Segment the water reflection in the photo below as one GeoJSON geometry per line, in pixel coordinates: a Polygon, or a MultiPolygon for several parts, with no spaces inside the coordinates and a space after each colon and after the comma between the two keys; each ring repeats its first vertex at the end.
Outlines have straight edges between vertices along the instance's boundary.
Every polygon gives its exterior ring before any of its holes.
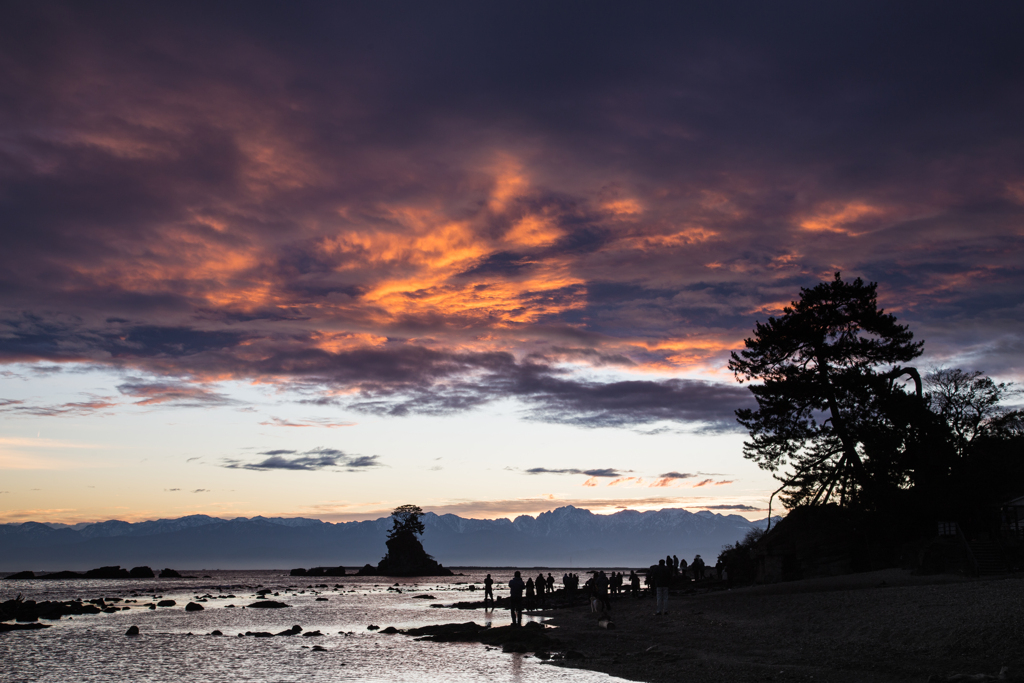
{"type": "MultiPolygon", "coordinates": [[[[469,620],[502,627],[510,620],[508,609],[464,610],[430,606],[477,599],[469,587],[483,577],[467,576],[438,581],[402,581],[397,587],[367,578],[339,577],[328,584],[314,584],[275,572],[210,572],[212,580],[131,582],[91,581],[0,583],[0,601],[21,593],[33,600],[107,597],[139,601],[114,603],[129,610],[61,619],[45,630],[12,632],[0,637],[0,661],[4,662],[3,681],[104,682],[121,679],[146,683],[222,683],[241,680],[257,683],[333,683],[340,680],[382,683],[398,680],[425,682],[608,683],[619,680],[600,674],[545,665],[534,658],[470,643],[429,643],[367,629],[369,625],[404,627],[469,620]],[[248,631],[281,632],[299,623],[305,631],[321,630],[322,637],[291,636],[261,639],[237,636],[248,631]],[[279,594],[268,596],[291,606],[287,609],[248,609],[259,586],[279,594]],[[177,606],[149,610],[144,603],[173,598],[177,606]],[[202,599],[203,611],[185,612],[185,603],[202,599]],[[128,638],[124,634],[130,625],[138,625],[142,635],[128,638]],[[217,629],[224,637],[203,635],[217,629]],[[436,600],[414,598],[427,593],[436,600]],[[325,651],[312,651],[312,645],[320,645],[325,651]]],[[[538,615],[523,615],[529,620],[542,620],[538,615]]]]}

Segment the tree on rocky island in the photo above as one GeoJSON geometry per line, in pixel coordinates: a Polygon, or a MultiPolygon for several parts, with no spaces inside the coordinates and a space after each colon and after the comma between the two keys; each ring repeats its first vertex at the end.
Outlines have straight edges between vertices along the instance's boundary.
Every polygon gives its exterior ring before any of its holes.
{"type": "Polygon", "coordinates": [[[754,336],[745,340],[745,349],[732,355],[729,366],[739,382],[761,382],[750,386],[759,408],[736,410],[738,421],[749,430],[750,438],[744,445],[744,456],[777,475],[786,507],[835,501],[845,505],[873,506],[883,490],[908,486],[906,457],[913,451],[926,408],[922,397],[920,376],[914,368],[899,365],[921,355],[923,342],[915,342],[909,329],[877,306],[877,283],[865,284],[860,278],[846,283],[837,272],[833,281],[802,289],[799,300],[784,308],[782,316],[755,325],[754,336]],[[915,380],[916,393],[908,394],[899,380],[908,376],[915,380]]]}
{"type": "Polygon", "coordinates": [[[445,568],[426,553],[418,537],[424,533],[425,528],[422,520],[423,512],[420,507],[413,505],[401,505],[392,512],[392,527],[388,533],[386,544],[388,551],[376,567],[367,564],[359,571],[359,575],[413,576],[449,576],[453,573],[445,568]]]}
{"type": "Polygon", "coordinates": [[[422,535],[425,529],[424,525],[422,522],[423,511],[419,506],[408,504],[397,507],[392,513],[392,517],[393,525],[388,535],[389,540],[404,535],[422,535]]]}

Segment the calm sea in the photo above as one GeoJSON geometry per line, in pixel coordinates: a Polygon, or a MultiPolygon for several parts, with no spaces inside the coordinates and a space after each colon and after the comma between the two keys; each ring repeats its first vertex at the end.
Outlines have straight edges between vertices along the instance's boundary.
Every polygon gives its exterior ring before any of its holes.
{"type": "MultiPolygon", "coordinates": [[[[505,653],[483,645],[419,642],[402,635],[380,635],[367,626],[400,628],[452,622],[507,624],[509,612],[434,608],[429,605],[480,599],[482,592],[469,590],[470,584],[482,588],[483,572],[466,572],[465,576],[418,581],[375,577],[291,578],[286,571],[200,571],[190,573],[204,578],[187,579],[40,581],[0,581],[0,602],[22,595],[35,601],[104,598],[135,600],[127,611],[62,618],[47,629],[0,633],[0,681],[73,683],[80,681],[167,683],[241,681],[257,683],[367,681],[574,683],[612,683],[623,679],[545,664],[531,656],[505,653]],[[249,631],[279,632],[298,624],[306,631],[320,630],[324,637],[239,638],[237,634],[249,631]],[[256,589],[273,589],[278,595],[268,597],[291,605],[281,609],[240,609],[254,601],[256,589]],[[138,605],[160,599],[176,600],[174,607],[151,610],[138,605]],[[185,603],[207,595],[203,611],[185,612],[185,603]],[[140,628],[140,637],[125,637],[125,631],[134,624],[140,628]],[[224,637],[204,635],[219,629],[224,637]],[[317,644],[327,651],[312,651],[317,644]]],[[[497,587],[506,585],[512,572],[491,569],[497,587]]],[[[560,587],[562,572],[552,570],[560,587]]]]}

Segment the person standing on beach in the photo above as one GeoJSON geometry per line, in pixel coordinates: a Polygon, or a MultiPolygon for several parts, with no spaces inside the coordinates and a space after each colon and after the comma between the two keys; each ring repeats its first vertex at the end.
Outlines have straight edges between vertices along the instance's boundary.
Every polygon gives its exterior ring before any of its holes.
{"type": "Polygon", "coordinates": [[[656,593],[656,610],[655,615],[667,615],[668,596],[669,586],[671,579],[671,572],[668,568],[664,559],[662,559],[654,570],[652,578],[652,584],[656,593]]]}
{"type": "Polygon", "coordinates": [[[522,579],[519,571],[514,571],[514,577],[509,581],[510,595],[510,607],[512,622],[513,626],[522,626],[523,592],[526,586],[522,579]]]}
{"type": "Polygon", "coordinates": [[[546,584],[546,580],[542,572],[538,576],[535,583],[537,597],[540,605],[543,607],[545,602],[546,584]]]}
{"type": "Polygon", "coordinates": [[[491,605],[494,606],[493,584],[494,582],[490,574],[487,574],[484,582],[484,605],[486,606],[489,600],[491,605]]]}
{"type": "Polygon", "coordinates": [[[550,596],[554,593],[554,589],[555,579],[549,571],[546,582],[547,592],[550,596]]]}

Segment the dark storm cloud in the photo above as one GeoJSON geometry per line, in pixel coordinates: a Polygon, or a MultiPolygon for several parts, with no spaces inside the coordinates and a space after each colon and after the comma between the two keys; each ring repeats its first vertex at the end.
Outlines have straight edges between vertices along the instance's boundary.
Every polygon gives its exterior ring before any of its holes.
{"type": "Polygon", "coordinates": [[[261,471],[278,470],[308,471],[323,470],[339,470],[356,471],[382,466],[378,456],[350,456],[339,450],[328,448],[317,448],[309,451],[299,452],[292,450],[273,450],[259,453],[267,458],[256,462],[245,462],[235,459],[227,459],[223,466],[227,468],[261,471]]]}
{"type": "Polygon", "coordinates": [[[385,415],[458,413],[510,396],[524,403],[529,419],[607,428],[672,421],[709,431],[735,428],[732,411],[750,401],[745,388],[669,377],[681,371],[717,370],[752,327],[834,270],[879,280],[881,301],[923,338],[934,357],[1013,376],[1022,369],[1024,170],[1024,45],[1017,36],[1024,10],[1012,3],[921,7],[888,3],[699,6],[669,2],[617,8],[529,2],[406,6],[392,13],[372,4],[24,3],[7,7],[0,29],[0,362],[92,363],[164,379],[123,382],[120,391],[146,405],[224,405],[213,384],[224,379],[273,381],[309,400],[385,415]],[[587,379],[593,366],[648,373],[637,379],[587,379]]]}

